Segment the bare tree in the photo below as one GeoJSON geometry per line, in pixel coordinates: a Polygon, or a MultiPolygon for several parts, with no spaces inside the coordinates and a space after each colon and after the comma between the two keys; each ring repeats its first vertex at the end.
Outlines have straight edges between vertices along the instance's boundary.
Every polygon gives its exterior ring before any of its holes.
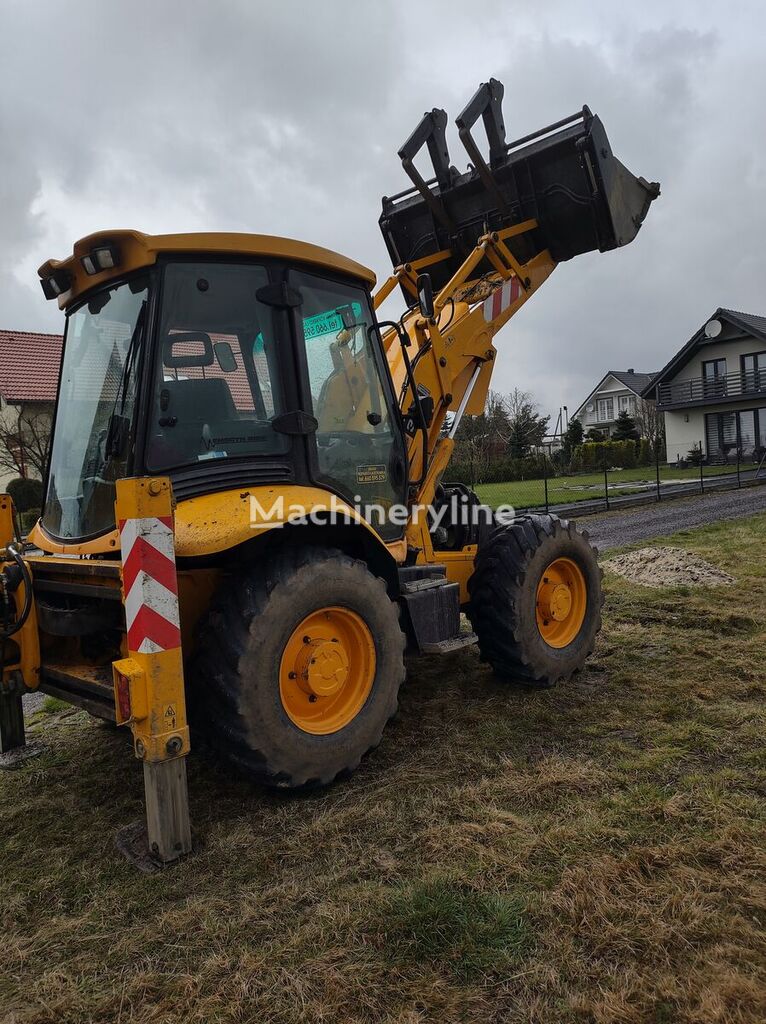
{"type": "Polygon", "coordinates": [[[0,468],[11,470],[24,478],[32,476],[42,478],[46,467],[51,436],[51,420],[50,413],[21,407],[17,416],[12,416],[7,408],[4,417],[0,419],[0,468]]]}
{"type": "Polygon", "coordinates": [[[510,436],[510,425],[507,407],[507,399],[497,392],[489,391],[484,412],[477,416],[468,416],[463,419],[456,435],[455,461],[469,467],[472,483],[483,479],[494,459],[506,451],[510,436]]]}
{"type": "Polygon", "coordinates": [[[515,457],[526,457],[532,448],[542,445],[548,430],[550,416],[541,416],[531,394],[516,388],[505,400],[510,430],[507,444],[511,455],[515,457]]]}
{"type": "Polygon", "coordinates": [[[484,412],[480,416],[466,417],[461,424],[456,435],[455,461],[469,468],[472,483],[483,481],[497,460],[509,457],[525,457],[536,446],[542,444],[548,428],[549,417],[541,417],[530,394],[517,388],[510,394],[505,396],[491,390],[488,394],[484,412]]]}
{"type": "Polygon", "coordinates": [[[664,414],[658,411],[655,401],[638,398],[634,419],[641,437],[649,441],[653,451],[664,439],[665,433],[664,414]]]}

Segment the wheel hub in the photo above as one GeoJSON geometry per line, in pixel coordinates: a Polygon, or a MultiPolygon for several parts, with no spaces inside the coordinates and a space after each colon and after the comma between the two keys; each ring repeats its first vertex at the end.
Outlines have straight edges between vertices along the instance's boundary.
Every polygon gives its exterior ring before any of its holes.
{"type": "Polygon", "coordinates": [[[294,628],[284,647],[280,668],[280,695],[283,708],[293,723],[305,732],[318,735],[335,732],[349,724],[363,708],[372,688],[376,667],[375,645],[371,632],[361,616],[347,608],[334,606],[321,608],[307,616],[294,628]]]}
{"type": "Polygon", "coordinates": [[[587,587],[583,571],[577,563],[569,558],[558,558],[551,562],[544,571],[537,588],[536,605],[536,616],[539,632],[548,645],[555,648],[565,647],[577,637],[585,619],[587,608],[587,587]]]}
{"type": "Polygon", "coordinates": [[[572,593],[567,583],[554,584],[549,580],[544,579],[543,584],[538,602],[545,618],[563,622],[571,612],[573,602],[572,593]]]}
{"type": "Polygon", "coordinates": [[[315,696],[330,696],[338,692],[347,681],[349,670],[349,658],[341,644],[336,640],[327,641],[318,640],[310,642],[306,668],[302,674],[309,689],[315,696]]]}

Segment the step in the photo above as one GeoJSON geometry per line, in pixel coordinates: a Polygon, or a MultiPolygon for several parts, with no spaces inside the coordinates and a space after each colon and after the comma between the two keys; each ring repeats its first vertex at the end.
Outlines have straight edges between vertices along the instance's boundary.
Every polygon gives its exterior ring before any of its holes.
{"type": "Polygon", "coordinates": [[[41,667],[41,676],[39,688],[44,693],[82,708],[92,715],[114,722],[116,718],[114,704],[114,695],[111,665],[99,667],[44,663],[41,667]]]}
{"type": "Polygon", "coordinates": [[[422,645],[422,652],[426,654],[436,654],[441,655],[453,653],[464,648],[476,645],[478,641],[477,634],[472,633],[462,633],[456,637],[444,640],[434,643],[427,643],[422,645]]]}
{"type": "Polygon", "coordinates": [[[425,578],[403,583],[400,590],[404,593],[418,593],[422,591],[444,587],[450,583],[446,576],[435,577],[425,578]]]}

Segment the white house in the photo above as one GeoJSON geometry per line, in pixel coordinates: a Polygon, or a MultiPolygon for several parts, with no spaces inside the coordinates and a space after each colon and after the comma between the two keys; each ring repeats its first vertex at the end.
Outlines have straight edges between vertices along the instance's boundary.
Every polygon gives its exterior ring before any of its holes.
{"type": "Polygon", "coordinates": [[[620,412],[626,412],[634,418],[640,410],[642,393],[652,380],[654,374],[637,372],[632,368],[625,371],[609,370],[577,410],[572,417],[580,420],[586,432],[593,428],[597,429],[607,436],[611,436],[620,412]]]}
{"type": "Polygon", "coordinates": [[[766,317],[719,308],[675,355],[644,391],[644,397],[656,399],[657,409],[664,414],[668,461],[673,462],[685,458],[696,445],[701,445],[706,458],[712,462],[734,457],[738,449],[742,458],[760,458],[766,447],[766,317]]]}

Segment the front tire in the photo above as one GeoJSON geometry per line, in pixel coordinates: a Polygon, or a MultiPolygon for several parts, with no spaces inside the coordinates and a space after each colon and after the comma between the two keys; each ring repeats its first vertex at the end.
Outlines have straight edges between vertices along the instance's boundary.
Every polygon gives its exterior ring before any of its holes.
{"type": "Polygon", "coordinates": [[[602,573],[598,565],[596,549],[590,545],[587,534],[579,532],[573,524],[551,515],[528,515],[496,529],[478,550],[474,572],[468,584],[470,599],[468,614],[477,635],[481,655],[499,676],[533,687],[548,687],[580,670],[592,651],[601,625],[602,573]]]}
{"type": "Polygon", "coordinates": [[[364,564],[334,549],[307,549],[286,550],[252,567],[244,578],[224,584],[199,634],[197,652],[190,673],[191,718],[217,752],[259,783],[289,789],[326,785],[356,769],[364,755],[379,744],[385,726],[397,709],[397,694],[404,677],[404,635],[399,625],[397,606],[388,597],[384,581],[374,576],[364,564]]]}

